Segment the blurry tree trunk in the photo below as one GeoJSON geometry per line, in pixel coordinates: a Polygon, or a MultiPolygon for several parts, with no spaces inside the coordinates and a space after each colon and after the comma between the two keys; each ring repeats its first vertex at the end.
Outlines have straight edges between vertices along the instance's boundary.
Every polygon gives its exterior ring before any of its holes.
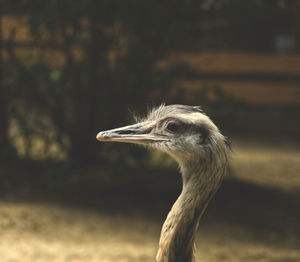
{"type": "Polygon", "coordinates": [[[16,155],[11,144],[8,138],[8,133],[9,125],[7,108],[8,102],[6,93],[7,93],[4,87],[3,79],[3,68],[4,70],[3,63],[4,63],[3,58],[3,40],[2,35],[3,37],[2,30],[2,13],[0,8],[0,142],[1,148],[0,155],[0,159],[6,161],[16,156],[16,155]]]}
{"type": "Polygon", "coordinates": [[[292,9],[292,31],[294,43],[295,48],[299,51],[300,49],[300,1],[298,0],[297,1],[293,1],[291,2],[292,6],[291,11],[292,9]]]}
{"type": "Polygon", "coordinates": [[[74,126],[76,130],[72,130],[71,141],[72,147],[70,156],[73,161],[78,161],[88,163],[97,161],[97,142],[95,138],[99,127],[95,127],[96,119],[100,117],[96,114],[99,101],[97,101],[100,85],[98,73],[99,69],[99,65],[103,66],[102,61],[105,51],[105,46],[103,46],[105,41],[102,32],[99,31],[98,23],[99,1],[95,0],[90,0],[89,7],[89,17],[90,23],[89,30],[91,36],[87,45],[88,63],[88,76],[87,83],[83,80],[74,82],[75,88],[75,110],[76,114],[74,126]]]}

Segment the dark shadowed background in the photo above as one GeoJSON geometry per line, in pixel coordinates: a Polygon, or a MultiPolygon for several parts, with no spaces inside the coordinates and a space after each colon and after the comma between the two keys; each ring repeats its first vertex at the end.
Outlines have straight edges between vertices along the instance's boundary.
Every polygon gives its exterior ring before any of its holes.
{"type": "Polygon", "coordinates": [[[162,103],[200,105],[232,142],[232,153],[229,173],[202,220],[197,241],[197,261],[215,261],[300,262],[300,55],[300,0],[167,0],[163,1],[113,0],[30,0],[2,0],[0,11],[0,175],[0,253],[2,262],[23,261],[154,261],[161,224],[181,188],[181,180],[175,163],[165,155],[132,145],[96,142],[95,136],[99,131],[132,123],[135,115],[144,116],[149,109],[162,103]]]}

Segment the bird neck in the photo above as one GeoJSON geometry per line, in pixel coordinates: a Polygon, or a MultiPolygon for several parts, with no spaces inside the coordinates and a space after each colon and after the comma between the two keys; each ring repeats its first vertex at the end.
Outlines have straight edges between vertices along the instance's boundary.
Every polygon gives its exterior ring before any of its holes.
{"type": "Polygon", "coordinates": [[[180,195],[174,204],[165,221],[162,230],[159,245],[159,249],[156,258],[156,262],[194,262],[194,243],[199,221],[206,208],[209,201],[216,191],[222,179],[223,173],[218,170],[214,172],[210,169],[205,169],[201,168],[194,170],[182,167],[182,171],[183,187],[180,195]]]}

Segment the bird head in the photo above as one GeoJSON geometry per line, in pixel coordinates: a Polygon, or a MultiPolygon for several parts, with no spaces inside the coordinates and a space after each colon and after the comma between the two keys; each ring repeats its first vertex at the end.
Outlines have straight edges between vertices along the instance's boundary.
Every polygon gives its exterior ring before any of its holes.
{"type": "Polygon", "coordinates": [[[100,141],[122,142],[138,144],[154,147],[167,153],[177,160],[180,165],[196,159],[201,160],[210,160],[224,157],[226,158],[226,150],[228,143],[225,137],[221,134],[216,126],[210,119],[199,107],[183,105],[171,105],[165,106],[163,105],[154,109],[144,118],[139,121],[135,124],[110,130],[99,132],[96,138],[100,141]]]}

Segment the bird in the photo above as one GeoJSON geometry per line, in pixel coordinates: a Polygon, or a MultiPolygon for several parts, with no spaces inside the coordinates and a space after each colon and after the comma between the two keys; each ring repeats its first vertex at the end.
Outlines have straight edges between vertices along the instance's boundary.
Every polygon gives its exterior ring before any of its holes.
{"type": "Polygon", "coordinates": [[[162,227],[156,259],[156,262],[195,262],[195,239],[200,219],[204,212],[207,206],[219,187],[228,169],[228,158],[230,146],[227,138],[223,136],[217,127],[213,122],[203,111],[200,107],[196,106],[173,104],[175,105],[164,105],[164,104],[152,109],[145,117],[138,120],[135,124],[100,132],[96,136],[97,140],[107,142],[121,142],[137,144],[152,147],[167,153],[176,160],[179,165],[182,177],[182,190],[178,198],[173,205],[162,227]]]}

